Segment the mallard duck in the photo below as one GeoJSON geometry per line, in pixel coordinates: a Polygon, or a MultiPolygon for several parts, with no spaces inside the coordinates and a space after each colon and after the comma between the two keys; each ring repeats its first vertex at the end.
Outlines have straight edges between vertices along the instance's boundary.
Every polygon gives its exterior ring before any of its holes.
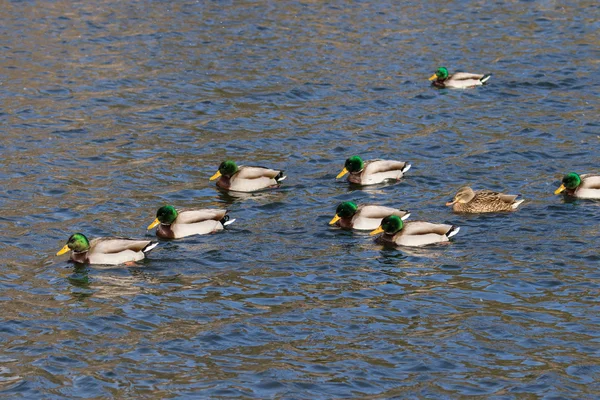
{"type": "Polygon", "coordinates": [[[421,246],[438,243],[448,242],[450,238],[459,232],[460,227],[444,224],[437,224],[420,221],[413,221],[404,223],[401,218],[395,215],[391,215],[384,218],[379,228],[372,231],[370,235],[385,233],[378,239],[385,243],[406,246],[421,246]]]}
{"type": "Polygon", "coordinates": [[[374,160],[364,161],[358,156],[351,156],[345,162],[345,168],[335,177],[338,179],[349,173],[348,181],[355,184],[366,185],[378,184],[391,179],[398,180],[411,168],[411,164],[406,162],[389,160],[382,160],[378,159],[374,160]]]}
{"type": "Polygon", "coordinates": [[[572,172],[567,174],[563,177],[561,186],[553,193],[558,194],[564,192],[570,196],[587,199],[600,199],[600,175],[596,174],[586,174],[580,175],[572,172]]]}
{"type": "Polygon", "coordinates": [[[444,66],[437,69],[436,73],[429,78],[433,85],[440,88],[456,88],[460,89],[469,88],[485,84],[491,76],[491,74],[486,75],[469,73],[462,72],[458,72],[452,75],[449,75],[448,71],[444,66]]]}
{"type": "Polygon", "coordinates": [[[372,230],[380,226],[382,219],[387,216],[392,215],[397,215],[403,220],[407,219],[410,215],[408,211],[377,205],[363,205],[357,206],[353,201],[347,201],[337,205],[336,214],[329,223],[331,225],[335,224],[341,228],[361,230],[372,230]]]}
{"type": "Polygon", "coordinates": [[[227,190],[243,192],[251,192],[273,187],[278,187],[282,181],[286,178],[282,171],[275,170],[263,167],[243,166],[237,166],[236,163],[230,160],[226,160],[220,164],[218,171],[210,178],[211,181],[220,178],[217,182],[217,186],[227,190]]]}
{"type": "Polygon", "coordinates": [[[236,220],[230,220],[227,214],[228,210],[210,209],[202,209],[176,210],[172,205],[166,205],[158,209],[155,220],[148,226],[148,230],[153,228],[158,225],[156,231],[156,235],[160,237],[172,239],[181,238],[193,235],[202,235],[222,230],[225,226],[234,222],[236,220]]]}
{"type": "Polygon", "coordinates": [[[453,211],[461,213],[482,213],[489,212],[514,211],[525,200],[521,199],[517,200],[518,195],[509,195],[497,192],[486,190],[475,191],[471,188],[466,186],[459,189],[451,202],[447,202],[445,206],[452,206],[453,211]]]}
{"type": "Polygon", "coordinates": [[[58,256],[72,250],[71,259],[77,263],[81,263],[115,265],[141,260],[145,258],[145,253],[147,253],[158,245],[158,243],[150,240],[138,240],[115,237],[102,237],[93,239],[89,242],[86,236],[80,233],[76,233],[71,235],[66,244],[56,255],[58,256]]]}

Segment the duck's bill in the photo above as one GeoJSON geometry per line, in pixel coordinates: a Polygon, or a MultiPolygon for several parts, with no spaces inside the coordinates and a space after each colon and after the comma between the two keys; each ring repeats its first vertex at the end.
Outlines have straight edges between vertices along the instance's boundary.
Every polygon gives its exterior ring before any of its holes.
{"type": "Polygon", "coordinates": [[[370,232],[370,235],[374,235],[379,234],[384,232],[383,228],[381,226],[376,229],[370,232]]]}
{"type": "Polygon", "coordinates": [[[329,223],[329,225],[333,225],[334,224],[341,219],[340,218],[337,214],[336,214],[329,223]]]}
{"type": "Polygon", "coordinates": [[[553,192],[555,193],[553,194],[559,194],[563,192],[566,188],[564,185],[565,184],[561,184],[561,186],[553,192]]]}
{"type": "Polygon", "coordinates": [[[451,206],[456,203],[455,202],[455,201],[449,201],[451,202],[446,202],[445,205],[447,206],[451,206]]]}
{"type": "Polygon", "coordinates": [[[66,253],[71,249],[67,246],[69,245],[65,245],[61,250],[56,253],[57,257],[58,256],[62,255],[66,253]]]}
{"type": "Polygon", "coordinates": [[[220,171],[218,171],[208,180],[212,181],[218,179],[218,178],[222,176],[221,175],[220,171]]]}
{"type": "Polygon", "coordinates": [[[336,179],[338,179],[342,177],[348,173],[348,172],[347,168],[344,168],[336,177],[336,179]]]}
{"type": "Polygon", "coordinates": [[[437,79],[437,74],[433,74],[428,80],[432,81],[433,80],[437,79]]]}
{"type": "Polygon", "coordinates": [[[153,228],[159,224],[160,222],[157,217],[147,228],[147,230],[149,230],[153,228]]]}

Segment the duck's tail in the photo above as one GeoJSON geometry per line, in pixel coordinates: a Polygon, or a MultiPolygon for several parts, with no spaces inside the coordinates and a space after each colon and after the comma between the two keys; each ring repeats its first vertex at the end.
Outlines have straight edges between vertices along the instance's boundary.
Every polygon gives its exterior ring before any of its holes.
{"type": "Polygon", "coordinates": [[[225,215],[220,221],[224,227],[229,225],[233,223],[237,219],[230,219],[229,215],[225,215]]]}
{"type": "Polygon", "coordinates": [[[284,171],[280,171],[278,175],[273,179],[275,179],[277,183],[279,183],[286,179],[288,177],[284,175],[284,171]]]}
{"type": "Polygon", "coordinates": [[[400,211],[404,211],[406,214],[401,217],[401,218],[403,221],[409,218],[411,214],[409,214],[411,213],[407,211],[409,210],[402,210],[400,211]]]}
{"type": "Polygon", "coordinates": [[[491,78],[491,74],[486,74],[488,75],[484,75],[480,80],[481,83],[484,84],[491,78]]]}
{"type": "Polygon", "coordinates": [[[152,242],[152,241],[143,249],[142,250],[143,253],[147,253],[149,252],[156,247],[159,243],[160,242],[152,242]]]}
{"type": "Polygon", "coordinates": [[[405,167],[402,169],[402,173],[406,173],[409,169],[410,171],[410,169],[412,165],[410,163],[406,163],[405,167]]]}
{"type": "Polygon", "coordinates": [[[460,230],[460,227],[456,226],[452,226],[448,232],[447,231],[446,235],[448,238],[452,237],[457,234],[460,230]]]}

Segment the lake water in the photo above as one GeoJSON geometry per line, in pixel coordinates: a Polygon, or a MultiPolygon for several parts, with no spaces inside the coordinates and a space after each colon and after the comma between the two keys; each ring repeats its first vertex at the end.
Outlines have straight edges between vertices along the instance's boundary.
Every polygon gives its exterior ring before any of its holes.
{"type": "Polygon", "coordinates": [[[0,325],[0,395],[7,398],[213,398],[222,397],[308,399],[351,398],[457,398],[470,395],[498,398],[596,398],[600,393],[600,253],[600,202],[568,199],[553,194],[565,172],[600,172],[600,40],[600,6],[597,1],[396,2],[230,1],[96,1],[5,1],[0,11],[2,50],[0,65],[2,191],[0,195],[0,232],[2,321],[0,325]],[[153,238],[145,229],[165,202],[180,207],[227,207],[236,222],[225,232],[162,243],[137,267],[77,267],[55,254],[73,233],[153,238]],[[456,224],[462,228],[451,244],[417,249],[383,248],[366,233],[352,233],[327,226],[338,204],[345,199],[410,209],[413,219],[456,224]],[[288,177],[281,189],[248,195],[223,194],[208,179],[224,159],[284,169],[288,177]],[[400,183],[361,190],[335,178],[348,155],[411,161],[412,168],[400,183]],[[516,214],[455,215],[444,205],[463,184],[522,195],[527,200],[516,214]],[[493,74],[488,85],[471,90],[436,90],[426,79],[442,64],[453,70],[493,74]]]}

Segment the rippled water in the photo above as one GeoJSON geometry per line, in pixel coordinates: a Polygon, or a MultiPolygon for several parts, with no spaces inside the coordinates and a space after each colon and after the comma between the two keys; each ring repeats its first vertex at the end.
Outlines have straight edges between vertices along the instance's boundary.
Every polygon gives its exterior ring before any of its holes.
{"type": "Polygon", "coordinates": [[[0,195],[0,293],[3,303],[0,343],[0,393],[6,397],[179,398],[194,397],[321,398],[453,398],[470,395],[504,398],[593,398],[599,394],[599,201],[566,200],[552,193],[565,171],[600,172],[598,3],[594,1],[402,2],[129,2],[5,1],[1,10],[3,55],[0,65],[2,191],[0,195]],[[237,221],[224,233],[161,243],[138,268],[75,267],[56,254],[71,233],[152,237],[145,229],[164,202],[181,207],[227,207],[237,221]],[[413,218],[462,226],[452,244],[420,249],[384,249],[367,235],[342,231],[327,226],[339,201],[372,202],[409,209],[413,218]],[[224,158],[285,169],[289,178],[279,190],[244,196],[222,193],[208,179],[224,158]],[[411,161],[413,167],[401,183],[359,191],[334,177],[351,154],[411,161]],[[527,203],[516,214],[456,216],[444,205],[460,185],[524,194],[527,203]],[[463,91],[435,90],[426,79],[439,67],[494,74],[488,86],[463,91]]]}

